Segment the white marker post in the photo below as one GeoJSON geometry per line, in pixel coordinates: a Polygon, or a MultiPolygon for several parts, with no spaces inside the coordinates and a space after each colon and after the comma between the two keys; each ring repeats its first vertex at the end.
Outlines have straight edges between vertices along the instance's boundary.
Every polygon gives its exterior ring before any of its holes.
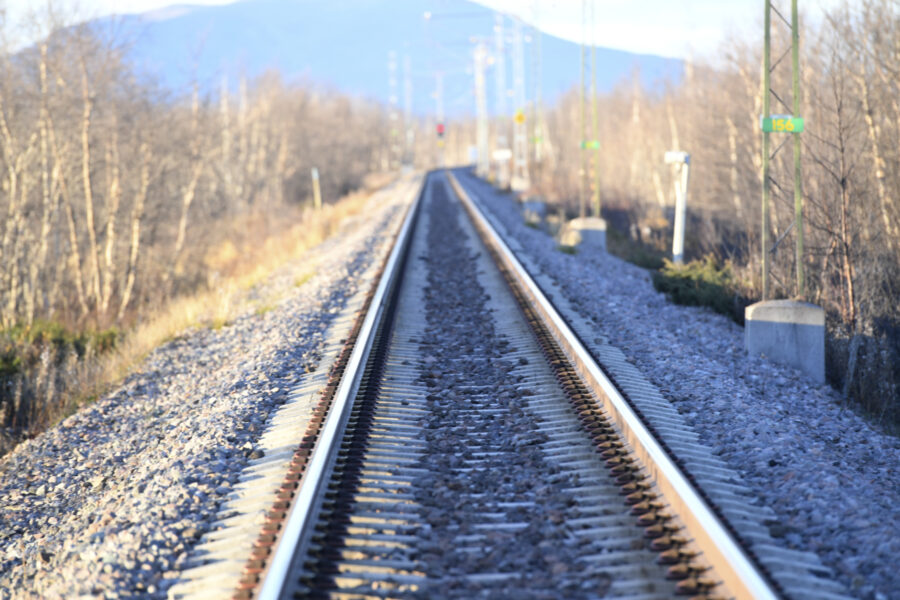
{"type": "Polygon", "coordinates": [[[679,164],[680,182],[676,181],[675,188],[676,196],[675,219],[673,237],[673,262],[679,264],[683,262],[684,242],[684,235],[686,214],[687,192],[689,179],[690,159],[690,154],[682,151],[670,151],[665,153],[665,164],[679,164]]]}
{"type": "Polygon", "coordinates": [[[503,190],[508,190],[510,187],[510,162],[513,156],[512,150],[508,148],[498,148],[493,151],[492,156],[497,166],[497,187],[503,190]]]}
{"type": "Polygon", "coordinates": [[[314,208],[317,210],[321,210],[322,206],[322,201],[320,189],[319,176],[318,170],[315,166],[311,170],[311,174],[313,187],[314,203],[314,208]]]}

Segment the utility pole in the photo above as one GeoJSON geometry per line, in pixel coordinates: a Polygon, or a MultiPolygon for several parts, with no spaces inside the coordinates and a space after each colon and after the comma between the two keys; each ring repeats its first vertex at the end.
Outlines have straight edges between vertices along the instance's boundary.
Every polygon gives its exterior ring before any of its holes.
{"type": "Polygon", "coordinates": [[[444,129],[445,125],[444,120],[443,83],[443,71],[435,71],[435,85],[436,119],[439,132],[439,137],[437,141],[438,153],[438,167],[442,168],[445,166],[444,133],[444,129]]]}
{"type": "Polygon", "coordinates": [[[414,145],[414,138],[415,134],[413,126],[412,111],[412,103],[413,95],[412,82],[411,59],[408,54],[404,56],[403,68],[404,66],[404,122],[405,134],[404,163],[409,164],[413,163],[414,145]]]}
{"type": "MultiPolygon", "coordinates": [[[[533,127],[534,147],[534,162],[539,165],[543,159],[542,151],[543,137],[543,131],[542,80],[542,52],[541,48],[542,40],[542,35],[540,30],[537,26],[533,26],[533,44],[532,49],[534,78],[534,99],[533,103],[534,109],[533,127]]],[[[534,22],[537,23],[537,17],[534,22]]]]}
{"type": "Polygon", "coordinates": [[[592,133],[592,144],[594,148],[593,173],[593,211],[595,217],[601,218],[600,185],[600,156],[598,112],[596,48],[596,0],[591,0],[591,59],[592,133]]]}
{"type": "Polygon", "coordinates": [[[586,41],[586,4],[587,0],[582,0],[582,26],[581,49],[580,89],[579,93],[580,107],[579,138],[580,148],[579,157],[580,161],[579,174],[579,218],[586,218],[586,201],[585,178],[586,174],[585,155],[586,140],[584,135],[585,131],[585,93],[586,41]]]}
{"type": "Polygon", "coordinates": [[[497,12],[495,16],[494,34],[495,46],[494,68],[495,72],[495,91],[497,134],[497,184],[502,190],[509,187],[509,159],[505,157],[509,150],[508,142],[509,124],[506,101],[507,92],[505,60],[504,19],[502,13],[497,12]]]}
{"type": "Polygon", "coordinates": [[[530,175],[539,182],[541,181],[545,155],[552,155],[552,150],[549,146],[543,109],[542,85],[543,81],[542,46],[542,32],[536,24],[540,23],[539,6],[538,0],[532,0],[531,6],[533,19],[531,56],[532,60],[533,110],[532,126],[533,144],[533,167],[530,175]]]}
{"type": "MultiPolygon", "coordinates": [[[[770,164],[770,133],[763,128],[762,169],[762,223],[761,236],[762,270],[762,300],[766,301],[769,297],[769,251],[768,244],[770,188],[771,184],[769,174],[770,164]]],[[[770,33],[771,21],[771,0],[764,0],[765,4],[764,25],[764,46],[762,95],[763,93],[763,114],[765,118],[771,114],[770,87],[771,63],[771,37],[770,33]]]]}
{"type": "Polygon", "coordinates": [[[525,113],[526,106],[524,49],[521,18],[516,17],[514,21],[514,51],[513,60],[514,94],[516,109],[514,120],[513,171],[511,181],[511,186],[514,191],[526,191],[530,186],[528,167],[528,146],[525,113]]]}
{"type": "MultiPolygon", "coordinates": [[[[804,236],[802,210],[802,188],[801,147],[800,132],[795,129],[792,134],[793,140],[794,178],[795,223],[796,245],[796,266],[798,293],[799,299],[805,299],[806,295],[805,276],[803,260],[804,244],[804,236]]],[[[797,117],[800,112],[799,55],[799,27],[798,0],[792,0],[792,16],[791,20],[792,40],[792,80],[793,116],[797,117]]]]}
{"type": "Polygon", "coordinates": [[[484,43],[478,42],[474,51],[474,72],[477,122],[476,137],[478,156],[476,170],[477,174],[484,179],[488,176],[490,166],[489,151],[487,107],[485,83],[485,68],[487,60],[487,51],[484,43]]]}
{"type": "Polygon", "coordinates": [[[389,143],[389,158],[390,168],[395,169],[399,167],[399,155],[400,151],[399,136],[399,120],[398,101],[397,56],[396,51],[390,51],[388,55],[389,97],[389,104],[390,108],[389,115],[390,122],[389,143]]]}

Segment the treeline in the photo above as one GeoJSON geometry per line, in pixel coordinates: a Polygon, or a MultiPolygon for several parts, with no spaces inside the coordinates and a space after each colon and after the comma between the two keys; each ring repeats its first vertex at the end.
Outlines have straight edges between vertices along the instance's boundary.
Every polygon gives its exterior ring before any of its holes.
{"type": "MultiPolygon", "coordinates": [[[[880,420],[900,422],[900,120],[900,6],[894,0],[858,0],[833,10],[818,29],[804,28],[801,33],[801,116],[806,119],[806,131],[801,134],[805,231],[806,299],[824,306],[828,315],[828,370],[838,388],[863,403],[880,420]]],[[[712,252],[720,261],[731,260],[739,291],[759,299],[761,284],[761,94],[762,32],[758,39],[728,42],[715,65],[687,64],[682,82],[660,93],[649,93],[634,85],[626,85],[599,99],[600,152],[586,151],[591,158],[587,178],[597,167],[604,213],[637,238],[666,247],[673,200],[674,173],[662,161],[666,150],[681,150],[692,153],[687,250],[695,259],[712,252]]],[[[794,246],[793,158],[790,137],[772,133],[772,149],[777,151],[771,167],[772,198],[769,228],[770,284],[774,298],[796,297],[794,246]]],[[[591,108],[583,137],[579,132],[581,117],[578,94],[573,92],[546,115],[553,151],[541,167],[540,188],[544,194],[578,212],[579,139],[591,139],[591,108]]],[[[790,56],[776,65],[772,77],[772,113],[792,113],[790,56]]],[[[790,46],[790,31],[773,17],[773,64],[790,46]]]]}
{"type": "Polygon", "coordinates": [[[88,25],[57,29],[28,50],[0,53],[0,277],[0,428],[25,428],[35,415],[23,405],[46,404],[43,397],[60,395],[59,386],[33,381],[55,363],[74,361],[115,341],[115,333],[172,297],[214,284],[227,258],[228,239],[262,238],[291,224],[312,197],[310,167],[318,167],[326,203],[360,186],[365,174],[389,167],[388,124],[383,109],[375,104],[284,83],[274,72],[255,79],[223,78],[212,92],[197,86],[174,95],[145,80],[128,61],[115,36],[88,25]]]}

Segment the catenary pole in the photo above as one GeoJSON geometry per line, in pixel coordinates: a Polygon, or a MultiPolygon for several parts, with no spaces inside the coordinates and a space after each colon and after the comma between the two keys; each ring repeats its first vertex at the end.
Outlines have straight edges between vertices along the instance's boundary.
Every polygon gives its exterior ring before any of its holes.
{"type": "MultiPolygon", "coordinates": [[[[444,125],[445,116],[444,111],[443,71],[435,71],[435,92],[434,94],[436,106],[436,121],[438,125],[444,125]]],[[[438,139],[438,167],[445,167],[445,148],[443,139],[438,139]]]]}
{"type": "Polygon", "coordinates": [[[487,56],[486,46],[480,42],[475,46],[474,57],[474,69],[476,104],[476,134],[478,158],[477,167],[477,172],[480,177],[487,178],[490,167],[489,156],[489,145],[487,115],[487,105],[485,83],[485,71],[487,56]]]}
{"type": "Polygon", "coordinates": [[[591,0],[591,86],[592,140],[594,147],[593,174],[593,212],[595,217],[601,218],[600,184],[600,156],[598,106],[597,86],[596,35],[596,0],[591,0]]]}
{"type": "MultiPolygon", "coordinates": [[[[509,130],[509,118],[507,114],[506,100],[507,91],[505,58],[506,52],[505,46],[504,17],[502,13],[496,12],[494,30],[495,38],[495,53],[494,64],[495,86],[495,107],[497,127],[496,143],[498,149],[508,150],[509,146],[508,136],[509,130]]],[[[509,159],[503,158],[497,160],[497,168],[498,174],[497,179],[499,187],[506,189],[509,185],[509,159]]]]}
{"type": "Polygon", "coordinates": [[[510,183],[514,191],[521,192],[529,189],[530,183],[528,164],[528,138],[525,114],[527,108],[524,54],[524,41],[521,17],[515,17],[514,24],[513,64],[514,96],[516,107],[516,117],[514,121],[513,176],[510,183]]]}
{"type": "Polygon", "coordinates": [[[388,63],[389,85],[390,94],[389,98],[390,112],[389,116],[390,122],[389,168],[394,169],[399,167],[401,148],[399,141],[400,129],[400,119],[398,107],[399,99],[398,95],[397,60],[397,53],[393,50],[388,53],[388,63]]]}
{"type": "Polygon", "coordinates": [[[403,62],[404,76],[404,120],[405,137],[404,156],[403,160],[404,164],[412,164],[413,162],[415,135],[415,131],[413,127],[412,108],[413,98],[411,56],[405,53],[403,62]]]}
{"type": "MultiPolygon", "coordinates": [[[[796,236],[796,268],[798,292],[799,299],[805,299],[806,294],[805,283],[805,275],[803,259],[804,247],[804,236],[802,210],[801,143],[799,131],[792,132],[793,141],[794,175],[795,232],[796,236]]],[[[798,0],[792,0],[792,18],[791,22],[792,36],[792,75],[793,117],[800,115],[800,85],[799,62],[799,33],[798,0]]]]}
{"type": "Polygon", "coordinates": [[[537,25],[539,22],[537,11],[537,3],[534,4],[534,25],[532,31],[533,39],[532,46],[534,99],[533,104],[534,110],[534,114],[532,126],[534,141],[534,161],[537,168],[541,165],[543,158],[542,146],[543,142],[542,119],[542,58],[541,53],[542,35],[541,31],[537,25]]]}
{"type": "MultiPolygon", "coordinates": [[[[762,162],[762,214],[761,237],[762,281],[762,299],[767,300],[769,296],[769,259],[768,238],[769,216],[770,182],[769,170],[770,154],[770,132],[763,130],[762,162]]],[[[764,16],[764,44],[762,81],[763,117],[770,118],[770,83],[771,63],[770,52],[771,0],[764,0],[765,5],[764,16]]]]}
{"type": "Polygon", "coordinates": [[[586,57],[586,4],[587,0],[582,0],[582,26],[581,49],[581,63],[580,104],[579,142],[580,146],[579,157],[580,157],[579,180],[579,216],[583,219],[586,215],[586,197],[585,182],[586,170],[585,161],[586,157],[585,152],[585,123],[586,119],[585,110],[585,79],[586,57]]]}

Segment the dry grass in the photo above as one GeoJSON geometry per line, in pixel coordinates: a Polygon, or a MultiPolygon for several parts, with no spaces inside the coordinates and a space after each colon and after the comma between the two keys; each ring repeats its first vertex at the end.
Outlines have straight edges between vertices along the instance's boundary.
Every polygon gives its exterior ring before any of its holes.
{"type": "MultiPolygon", "coordinates": [[[[203,262],[209,274],[210,286],[193,294],[179,296],[143,316],[133,327],[123,332],[114,350],[103,353],[90,353],[67,368],[66,373],[49,374],[43,378],[66,381],[66,390],[58,390],[55,401],[33,408],[26,435],[30,437],[55,424],[107,392],[138,367],[151,351],[195,328],[206,327],[217,330],[230,324],[238,315],[255,307],[256,314],[263,314],[276,306],[282,298],[266,297],[250,300],[247,293],[289,262],[300,258],[312,248],[337,233],[345,219],[361,213],[372,194],[369,190],[352,194],[317,211],[310,208],[298,210],[294,217],[296,224],[269,236],[262,217],[244,219],[233,228],[236,233],[206,255],[203,262]]],[[[314,275],[314,265],[306,264],[307,270],[293,281],[299,287],[314,275]]],[[[12,443],[0,441],[0,455],[11,448],[12,443]]]]}

